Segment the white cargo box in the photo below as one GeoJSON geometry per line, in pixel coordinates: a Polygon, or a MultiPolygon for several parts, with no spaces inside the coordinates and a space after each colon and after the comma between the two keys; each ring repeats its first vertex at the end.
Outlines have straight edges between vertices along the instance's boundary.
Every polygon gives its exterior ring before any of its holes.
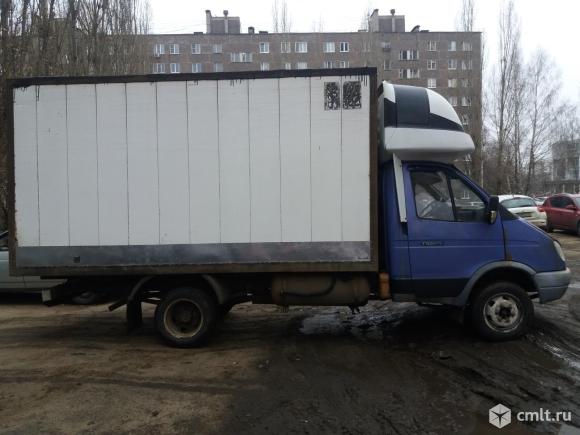
{"type": "Polygon", "coordinates": [[[363,69],[107,77],[21,79],[13,82],[13,212],[11,251],[12,273],[52,275],[99,273],[160,273],[265,271],[375,270],[377,265],[376,222],[376,143],[375,138],[376,71],[363,69]]]}

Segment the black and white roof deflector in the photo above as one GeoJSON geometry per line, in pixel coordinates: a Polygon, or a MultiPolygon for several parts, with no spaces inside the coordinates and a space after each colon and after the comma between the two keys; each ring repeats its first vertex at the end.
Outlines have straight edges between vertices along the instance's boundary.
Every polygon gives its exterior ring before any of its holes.
{"type": "Polygon", "coordinates": [[[388,159],[395,153],[401,160],[422,160],[451,161],[472,152],[475,148],[472,139],[463,129],[457,114],[449,102],[439,94],[426,88],[391,84],[383,81],[382,88],[383,92],[380,96],[379,106],[383,106],[381,135],[383,159],[388,159]]]}

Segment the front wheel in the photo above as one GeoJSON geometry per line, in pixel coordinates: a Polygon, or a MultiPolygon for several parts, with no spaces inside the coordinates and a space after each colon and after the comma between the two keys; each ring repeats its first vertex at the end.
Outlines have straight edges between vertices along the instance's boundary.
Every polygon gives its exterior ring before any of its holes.
{"type": "Polygon", "coordinates": [[[213,329],[217,316],[217,310],[215,300],[203,290],[186,287],[181,287],[169,291],[157,307],[155,314],[156,328],[163,338],[172,345],[178,347],[192,347],[202,344],[207,338],[213,329]]]}
{"type": "Polygon", "coordinates": [[[532,301],[524,289],[515,283],[503,281],[490,284],[483,288],[476,294],[471,307],[471,317],[474,327],[480,336],[491,341],[504,341],[518,338],[525,334],[533,322],[534,311],[532,301]]]}

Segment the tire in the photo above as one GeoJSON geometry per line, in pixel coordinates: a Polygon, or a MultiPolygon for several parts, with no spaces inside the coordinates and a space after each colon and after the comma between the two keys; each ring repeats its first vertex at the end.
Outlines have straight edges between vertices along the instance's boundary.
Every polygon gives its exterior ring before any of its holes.
{"type": "Polygon", "coordinates": [[[524,289],[515,283],[504,281],[489,284],[480,290],[475,296],[472,303],[470,313],[473,326],[477,333],[483,338],[490,341],[505,341],[519,338],[527,332],[533,321],[534,314],[533,303],[524,289]]]}
{"type": "Polygon", "coordinates": [[[551,233],[552,233],[554,229],[549,220],[547,219],[546,218],[546,223],[545,228],[546,232],[551,233]]]}
{"type": "Polygon", "coordinates": [[[75,305],[91,305],[99,303],[103,298],[103,294],[92,291],[86,291],[71,298],[71,302],[75,305]]]}
{"type": "Polygon", "coordinates": [[[156,329],[166,342],[175,347],[195,347],[204,343],[214,328],[217,318],[217,308],[214,299],[204,291],[196,288],[182,287],[169,291],[157,307],[155,314],[156,329]]]}

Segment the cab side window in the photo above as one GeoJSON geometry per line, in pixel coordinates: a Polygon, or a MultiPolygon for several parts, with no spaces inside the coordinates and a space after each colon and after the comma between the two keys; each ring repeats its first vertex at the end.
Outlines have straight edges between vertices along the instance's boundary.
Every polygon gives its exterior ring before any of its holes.
{"type": "Polygon", "coordinates": [[[411,174],[417,216],[422,219],[445,221],[472,222],[480,222],[485,220],[485,203],[473,190],[460,179],[453,176],[448,176],[444,171],[431,171],[413,170],[411,174]]]}
{"type": "Polygon", "coordinates": [[[448,221],[454,221],[453,207],[446,176],[443,172],[439,171],[428,172],[418,171],[413,171],[411,174],[416,209],[418,217],[424,219],[448,221]]]}

